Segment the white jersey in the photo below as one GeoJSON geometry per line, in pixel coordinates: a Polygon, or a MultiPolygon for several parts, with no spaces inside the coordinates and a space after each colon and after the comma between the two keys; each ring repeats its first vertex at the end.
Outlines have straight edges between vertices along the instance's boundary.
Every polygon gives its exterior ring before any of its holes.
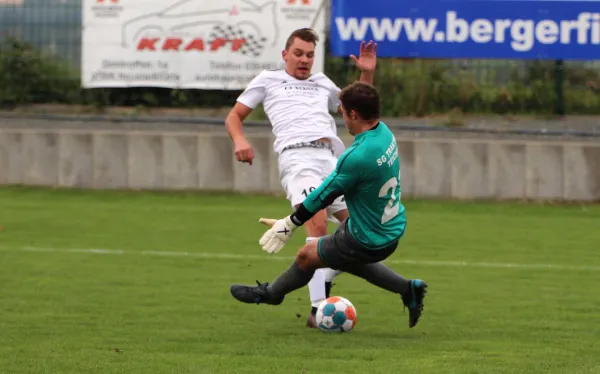
{"type": "Polygon", "coordinates": [[[290,75],[284,70],[264,70],[252,80],[242,94],[236,100],[254,110],[262,102],[266,113],[273,127],[273,133],[275,137],[274,150],[279,154],[287,146],[295,143],[312,141],[322,138],[327,138],[332,141],[334,154],[339,157],[346,147],[338,136],[335,121],[330,112],[336,112],[340,103],[337,95],[341,90],[324,73],[317,73],[304,80],[300,80],[290,75]]]}

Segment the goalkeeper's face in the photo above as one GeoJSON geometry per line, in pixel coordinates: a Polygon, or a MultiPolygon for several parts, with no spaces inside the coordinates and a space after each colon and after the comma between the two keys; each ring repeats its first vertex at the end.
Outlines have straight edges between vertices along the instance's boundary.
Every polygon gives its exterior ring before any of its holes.
{"type": "Polygon", "coordinates": [[[314,62],[315,46],[312,42],[307,42],[297,38],[295,39],[288,49],[283,51],[282,55],[286,65],[286,72],[296,78],[301,80],[308,79],[310,76],[312,67],[314,62]]]}

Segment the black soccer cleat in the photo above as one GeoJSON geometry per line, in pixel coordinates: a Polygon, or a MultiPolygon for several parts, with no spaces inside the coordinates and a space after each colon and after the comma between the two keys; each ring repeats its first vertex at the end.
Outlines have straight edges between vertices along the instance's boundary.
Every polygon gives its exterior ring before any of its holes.
{"type": "Polygon", "coordinates": [[[428,285],[424,281],[417,279],[413,280],[410,280],[409,291],[404,295],[402,295],[402,299],[405,306],[409,308],[409,327],[411,328],[415,326],[418,322],[421,316],[422,312],[424,308],[423,300],[424,300],[428,285]]]}
{"type": "Polygon", "coordinates": [[[241,302],[248,303],[263,304],[278,305],[282,303],[284,299],[284,296],[278,297],[274,297],[267,291],[268,283],[261,283],[257,281],[258,286],[232,285],[230,289],[232,296],[236,299],[241,302]]]}

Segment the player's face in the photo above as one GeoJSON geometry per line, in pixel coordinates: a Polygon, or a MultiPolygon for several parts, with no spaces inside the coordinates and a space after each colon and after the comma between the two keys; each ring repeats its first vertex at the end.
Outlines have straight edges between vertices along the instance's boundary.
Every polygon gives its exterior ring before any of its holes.
{"type": "Polygon", "coordinates": [[[306,42],[296,37],[288,50],[284,50],[282,54],[284,60],[286,64],[286,70],[289,74],[298,79],[306,79],[310,76],[312,67],[314,62],[315,46],[312,42],[306,42]]]}

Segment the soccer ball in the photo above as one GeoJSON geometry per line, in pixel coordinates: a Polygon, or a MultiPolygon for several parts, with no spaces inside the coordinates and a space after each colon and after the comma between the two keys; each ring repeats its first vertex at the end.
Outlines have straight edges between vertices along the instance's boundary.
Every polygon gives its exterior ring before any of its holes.
{"type": "Polygon", "coordinates": [[[338,296],[334,296],[326,299],[318,306],[316,316],[316,323],[320,330],[326,332],[348,332],[352,331],[356,324],[357,320],[357,315],[356,310],[352,303],[345,298],[338,296]]]}

